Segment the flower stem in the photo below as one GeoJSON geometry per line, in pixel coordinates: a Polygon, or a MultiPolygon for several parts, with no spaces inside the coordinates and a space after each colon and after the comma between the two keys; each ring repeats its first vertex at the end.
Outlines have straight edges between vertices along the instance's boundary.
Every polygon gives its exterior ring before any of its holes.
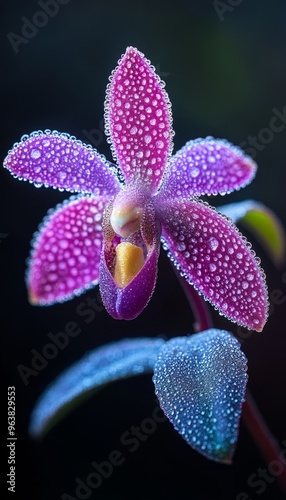
{"type": "MultiPolygon", "coordinates": [[[[286,466],[284,462],[280,457],[282,451],[267,425],[256,404],[249,390],[247,390],[246,396],[246,400],[243,406],[242,416],[244,423],[265,460],[267,464],[274,460],[280,462],[282,471],[276,477],[279,484],[283,492],[286,493],[286,466]]],[[[188,283],[185,278],[181,276],[178,270],[174,268],[177,277],[183,289],[189,304],[194,314],[196,322],[196,331],[202,331],[213,327],[213,322],[206,303],[193,286],[188,283]]]]}
{"type": "Polygon", "coordinates": [[[201,297],[192,285],[189,284],[185,278],[181,276],[179,271],[174,267],[174,270],[179,282],[182,287],[189,304],[194,314],[195,318],[195,331],[199,332],[213,327],[213,322],[209,310],[205,301],[201,297]]]}
{"type": "Polygon", "coordinates": [[[246,400],[243,407],[242,417],[245,425],[255,441],[268,466],[271,461],[279,462],[282,471],[276,476],[278,482],[283,492],[286,493],[286,470],[285,461],[279,457],[281,457],[281,449],[277,441],[272,434],[257,406],[249,390],[246,392],[246,400]]]}

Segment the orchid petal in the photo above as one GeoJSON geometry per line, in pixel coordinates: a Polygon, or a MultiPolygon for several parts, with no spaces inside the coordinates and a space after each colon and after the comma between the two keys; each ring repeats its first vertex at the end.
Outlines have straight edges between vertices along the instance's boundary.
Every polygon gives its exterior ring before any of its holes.
{"type": "Polygon", "coordinates": [[[112,343],[89,352],[79,361],[67,369],[46,389],[37,402],[32,414],[30,426],[30,434],[34,437],[39,437],[52,428],[54,424],[82,402],[83,396],[88,397],[101,388],[112,382],[126,378],[152,372],[159,350],[164,343],[164,339],[154,338],[140,338],[136,339],[128,339],[112,343]]]}
{"type": "Polygon", "coordinates": [[[46,130],[45,132],[39,131],[33,133],[29,136],[23,136],[21,142],[14,145],[4,161],[4,167],[21,180],[27,180],[39,187],[41,186],[58,188],[72,192],[91,193],[95,195],[109,195],[117,193],[120,187],[119,181],[116,177],[116,171],[106,159],[95,150],[72,137],[67,134],[46,130]]]}
{"type": "Polygon", "coordinates": [[[105,105],[106,115],[106,132],[112,143],[113,156],[117,159],[127,184],[135,182],[143,183],[150,188],[152,192],[156,191],[161,181],[167,162],[172,150],[171,105],[167,94],[163,88],[164,84],[155,73],[153,68],[143,54],[133,47],[128,47],[111,77],[111,82],[107,89],[107,97],[105,105]]]}
{"type": "Polygon", "coordinates": [[[267,292],[264,274],[255,258],[255,255],[237,229],[230,221],[219,214],[206,203],[184,200],[180,201],[174,200],[165,205],[164,209],[160,206],[163,238],[171,258],[182,271],[189,282],[217,309],[230,320],[254,330],[261,331],[266,321],[268,308],[267,292]]]}
{"type": "Polygon", "coordinates": [[[237,439],[240,417],[245,395],[247,379],[247,360],[240,348],[239,342],[228,332],[221,330],[212,329],[187,337],[180,337],[169,340],[161,348],[155,366],[153,381],[155,385],[155,390],[161,407],[175,428],[193,449],[210,459],[218,462],[231,463],[237,439]]]}
{"type": "Polygon", "coordinates": [[[100,291],[103,303],[108,313],[115,319],[121,319],[130,320],[137,317],[147,305],[154,291],[157,275],[158,248],[154,248],[150,253],[141,269],[129,284],[123,288],[118,287],[113,277],[108,268],[105,256],[105,252],[103,252],[100,265],[100,291]]]}
{"type": "Polygon", "coordinates": [[[237,147],[224,140],[208,137],[205,139],[197,139],[189,142],[173,156],[170,165],[169,170],[163,185],[162,190],[159,196],[163,197],[170,196],[174,198],[207,195],[225,194],[243,187],[249,183],[255,175],[257,166],[253,160],[237,147]]]}
{"type": "Polygon", "coordinates": [[[105,197],[74,197],[60,205],[44,219],[43,225],[39,228],[39,232],[35,234],[34,247],[29,265],[28,275],[27,279],[31,304],[47,305],[67,300],[83,292],[98,283],[100,255],[102,244],[102,230],[101,225],[102,215],[106,200],[105,197]]]}
{"type": "Polygon", "coordinates": [[[280,221],[274,212],[263,204],[252,200],[247,200],[242,202],[230,204],[218,207],[218,211],[231,218],[234,223],[241,222],[249,231],[253,232],[259,241],[265,248],[277,267],[281,267],[284,262],[285,256],[285,243],[286,245],[285,231],[280,221]]]}

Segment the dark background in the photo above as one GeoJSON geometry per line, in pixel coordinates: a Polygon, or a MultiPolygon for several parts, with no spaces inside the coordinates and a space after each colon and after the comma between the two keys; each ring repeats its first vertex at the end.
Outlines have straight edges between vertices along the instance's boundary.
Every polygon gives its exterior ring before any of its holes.
{"type": "MultiPolygon", "coordinates": [[[[29,20],[42,9],[36,1],[4,3],[1,8],[1,156],[3,160],[10,147],[25,133],[47,128],[68,132],[87,142],[84,130],[98,129],[93,138],[100,152],[111,158],[108,145],[102,135],[103,104],[108,77],[127,45],[134,45],[150,59],[166,83],[173,106],[176,151],[190,138],[209,135],[224,137],[237,145],[269,126],[274,107],[281,111],[286,104],[286,3],[282,0],[253,2],[229,0],[227,10],[219,16],[212,1],[169,1],[147,0],[143,2],[70,0],[26,43],[21,43],[16,54],[7,36],[11,32],[21,36],[25,16],[29,20]]],[[[89,498],[108,499],[220,499],[247,500],[239,492],[245,491],[251,500],[282,499],[282,495],[272,475],[263,493],[247,484],[249,476],[267,467],[250,435],[242,424],[233,466],[219,465],[206,460],[191,449],[168,423],[163,423],[133,454],[119,444],[121,435],[150,416],[156,405],[151,377],[146,376],[112,385],[87,402],[60,424],[40,444],[30,440],[27,431],[30,413],[38,396],[55,376],[90,349],[108,342],[128,337],[163,335],[168,338],[193,332],[193,318],[164,251],[160,258],[158,284],[148,308],[133,322],[115,321],[103,310],[88,324],[76,314],[77,305],[98,293],[96,289],[72,301],[46,308],[31,307],[27,300],[24,277],[31,237],[47,211],[69,195],[19,182],[2,169],[1,178],[1,358],[5,387],[1,401],[2,414],[6,414],[6,386],[16,386],[17,448],[16,497],[40,500],[60,499],[63,492],[75,497],[75,477],[85,478],[92,471],[91,462],[106,460],[113,449],[124,450],[125,461],[89,498]],[[82,330],[57,357],[25,386],[17,370],[20,363],[31,368],[31,349],[41,350],[48,341],[47,334],[60,332],[68,321],[76,321],[82,330]]],[[[280,289],[280,304],[275,304],[263,334],[254,333],[242,344],[249,360],[249,386],[263,414],[279,443],[286,439],[286,391],[285,280],[285,268],[277,269],[255,241],[254,247],[261,257],[270,290],[280,289]]],[[[259,169],[255,181],[248,187],[221,200],[209,200],[214,204],[250,198],[260,200],[273,209],[285,223],[285,148],[286,126],[255,156],[259,169]]],[[[215,325],[239,334],[239,329],[212,311],[215,325]]],[[[6,462],[6,416],[3,420],[3,455],[6,462]]],[[[3,469],[4,492],[6,469],[3,469]]]]}

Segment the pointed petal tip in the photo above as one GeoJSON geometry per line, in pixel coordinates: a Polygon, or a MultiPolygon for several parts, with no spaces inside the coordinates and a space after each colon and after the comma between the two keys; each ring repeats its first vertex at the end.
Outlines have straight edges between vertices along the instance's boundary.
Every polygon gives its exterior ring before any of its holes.
{"type": "Polygon", "coordinates": [[[105,128],[108,140],[111,144],[112,157],[119,163],[126,185],[138,180],[154,193],[157,191],[162,181],[165,170],[173,149],[173,137],[171,104],[163,83],[148,59],[138,49],[128,46],[109,79],[110,83],[107,88],[105,104],[105,128]],[[127,142],[130,150],[125,148],[127,142]]]}

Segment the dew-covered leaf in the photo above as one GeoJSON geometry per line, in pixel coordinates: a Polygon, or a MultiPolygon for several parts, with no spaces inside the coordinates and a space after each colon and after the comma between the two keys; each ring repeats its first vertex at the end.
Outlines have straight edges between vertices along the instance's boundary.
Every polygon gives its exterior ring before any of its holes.
{"type": "Polygon", "coordinates": [[[244,399],[247,380],[247,360],[240,348],[240,344],[229,332],[215,329],[211,329],[188,337],[178,337],[166,342],[160,350],[155,366],[153,379],[156,393],[161,407],[175,428],[192,448],[208,458],[219,462],[230,463],[235,449],[242,406],[244,399]]]}
{"type": "Polygon", "coordinates": [[[285,257],[285,249],[286,241],[284,228],[275,213],[270,209],[261,203],[251,200],[247,200],[239,203],[234,203],[218,207],[218,211],[230,217],[234,223],[240,222],[250,231],[255,235],[258,240],[268,253],[278,268],[283,264],[285,257]]]}
{"type": "Polygon", "coordinates": [[[82,359],[66,370],[46,389],[37,402],[31,417],[30,434],[34,437],[39,437],[47,432],[59,420],[87,397],[97,390],[110,383],[121,379],[152,372],[159,350],[164,343],[164,339],[154,338],[139,338],[137,339],[127,339],[98,348],[86,354],[82,359]]]}

